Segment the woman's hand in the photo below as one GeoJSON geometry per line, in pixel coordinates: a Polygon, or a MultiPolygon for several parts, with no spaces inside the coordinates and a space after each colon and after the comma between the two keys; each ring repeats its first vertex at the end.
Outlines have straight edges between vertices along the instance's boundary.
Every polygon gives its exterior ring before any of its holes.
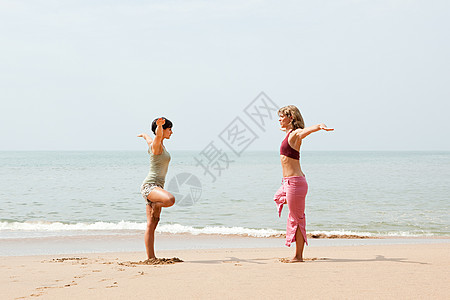
{"type": "Polygon", "coordinates": [[[334,131],[334,128],[328,128],[324,123],[320,123],[322,124],[319,124],[319,129],[321,130],[330,131],[334,131]]]}
{"type": "Polygon", "coordinates": [[[156,121],[156,125],[159,126],[161,126],[165,124],[165,119],[164,118],[160,118],[156,121]]]}

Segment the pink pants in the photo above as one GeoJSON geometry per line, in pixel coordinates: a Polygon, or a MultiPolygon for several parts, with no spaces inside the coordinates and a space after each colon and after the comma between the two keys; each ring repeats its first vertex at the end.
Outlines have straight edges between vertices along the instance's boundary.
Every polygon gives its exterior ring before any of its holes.
{"type": "Polygon", "coordinates": [[[306,223],[304,209],[305,211],[305,198],[307,193],[308,187],[305,177],[301,176],[283,177],[281,188],[279,188],[274,197],[278,210],[279,216],[281,216],[281,211],[286,200],[290,212],[289,213],[287,222],[286,237],[286,246],[290,247],[291,243],[296,241],[296,231],[299,226],[305,242],[308,246],[306,234],[306,223]]]}

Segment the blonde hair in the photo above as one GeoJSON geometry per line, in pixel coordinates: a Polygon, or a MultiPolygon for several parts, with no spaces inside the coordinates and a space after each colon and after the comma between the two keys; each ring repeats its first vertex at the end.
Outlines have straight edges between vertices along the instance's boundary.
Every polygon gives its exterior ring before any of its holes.
{"type": "Polygon", "coordinates": [[[283,107],[278,110],[278,115],[282,115],[293,118],[291,124],[293,126],[293,130],[295,130],[299,128],[304,129],[304,127],[305,127],[303,118],[299,110],[296,106],[292,105],[288,105],[288,106],[283,107]]]}

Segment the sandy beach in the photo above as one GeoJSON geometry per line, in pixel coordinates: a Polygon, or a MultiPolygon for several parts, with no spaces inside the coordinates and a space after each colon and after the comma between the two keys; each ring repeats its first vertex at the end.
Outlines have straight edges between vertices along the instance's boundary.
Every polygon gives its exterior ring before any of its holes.
{"type": "Polygon", "coordinates": [[[255,248],[158,251],[158,256],[168,258],[179,257],[183,262],[169,264],[147,265],[138,263],[145,259],[143,252],[94,253],[90,254],[0,257],[1,274],[0,283],[2,299],[197,299],[271,299],[275,298],[294,299],[305,297],[312,299],[447,299],[450,294],[450,243],[431,243],[427,244],[408,244],[308,247],[304,250],[306,262],[293,264],[283,263],[280,259],[289,257],[294,249],[286,248],[255,248]]]}

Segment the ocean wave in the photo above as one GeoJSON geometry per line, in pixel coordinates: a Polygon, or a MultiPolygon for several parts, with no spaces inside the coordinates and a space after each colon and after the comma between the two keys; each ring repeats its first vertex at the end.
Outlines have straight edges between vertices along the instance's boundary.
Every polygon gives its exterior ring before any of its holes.
{"type": "MultiPolygon", "coordinates": [[[[146,227],[146,223],[130,222],[131,221],[109,222],[81,223],[70,224],[59,222],[46,222],[42,221],[30,222],[10,222],[0,221],[0,238],[15,237],[20,237],[21,233],[41,233],[44,235],[73,235],[96,234],[128,234],[134,231],[144,231],[146,227]],[[12,236],[6,233],[14,233],[12,236]]],[[[178,224],[160,224],[156,230],[157,233],[170,234],[214,235],[235,235],[261,238],[276,237],[284,237],[286,231],[267,228],[260,228],[256,229],[241,227],[212,226],[196,227],[178,224]]],[[[308,238],[368,238],[391,237],[427,237],[436,236],[435,234],[423,232],[419,233],[411,232],[364,232],[340,230],[336,231],[308,231],[308,238]]]]}
{"type": "MultiPolygon", "coordinates": [[[[116,223],[108,222],[66,224],[61,222],[40,222],[0,222],[0,232],[5,231],[23,231],[46,232],[52,232],[79,231],[83,232],[114,231],[126,231],[145,230],[146,226],[146,223],[141,223],[125,221],[121,221],[116,223]]],[[[164,224],[159,226],[156,230],[157,233],[181,234],[187,234],[198,235],[202,234],[213,235],[237,235],[255,237],[277,237],[283,235],[282,231],[270,229],[255,229],[240,227],[210,226],[202,227],[198,228],[179,224],[164,224]]]]}
{"type": "Polygon", "coordinates": [[[107,222],[84,223],[68,224],[60,222],[51,222],[38,221],[34,222],[0,222],[0,231],[50,231],[91,231],[114,230],[145,230],[145,223],[141,223],[122,221],[117,223],[107,222]]]}
{"type": "Polygon", "coordinates": [[[178,224],[168,224],[166,225],[161,225],[158,229],[157,227],[157,232],[166,233],[171,233],[175,234],[180,233],[187,233],[195,235],[205,234],[214,235],[237,235],[255,237],[278,237],[283,235],[285,231],[281,231],[272,229],[255,229],[240,227],[211,226],[201,227],[203,228],[197,228],[190,226],[186,226],[178,224]]]}

